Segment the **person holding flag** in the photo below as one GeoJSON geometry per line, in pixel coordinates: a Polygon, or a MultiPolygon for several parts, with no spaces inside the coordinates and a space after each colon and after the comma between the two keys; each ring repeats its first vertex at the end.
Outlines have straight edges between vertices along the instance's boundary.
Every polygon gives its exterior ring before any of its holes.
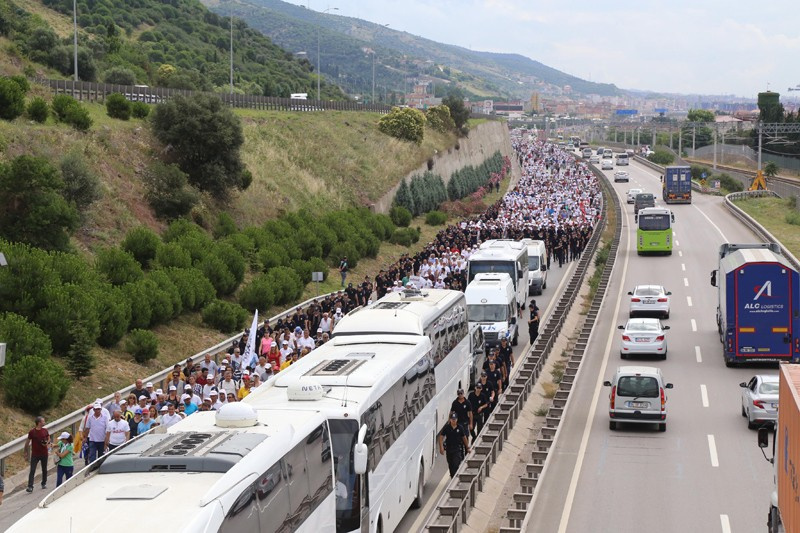
{"type": "Polygon", "coordinates": [[[256,308],[252,324],[248,332],[247,344],[246,343],[242,360],[244,361],[246,367],[253,368],[258,364],[258,357],[255,344],[256,344],[256,334],[258,326],[258,311],[256,308]]]}

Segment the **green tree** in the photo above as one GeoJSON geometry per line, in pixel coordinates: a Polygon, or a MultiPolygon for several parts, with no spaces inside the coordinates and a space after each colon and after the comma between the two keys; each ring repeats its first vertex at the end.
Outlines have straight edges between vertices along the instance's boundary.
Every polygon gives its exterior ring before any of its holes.
{"type": "Polygon", "coordinates": [[[190,97],[178,96],[157,106],[151,115],[151,123],[155,135],[162,144],[170,146],[179,166],[188,176],[189,182],[200,189],[224,198],[234,189],[244,190],[252,178],[247,172],[241,159],[240,152],[244,137],[240,119],[215,95],[199,94],[190,97]]]}
{"type": "Polygon", "coordinates": [[[79,151],[73,150],[66,154],[61,160],[60,165],[61,175],[65,186],[62,194],[66,200],[75,206],[80,213],[84,213],[94,202],[101,198],[102,194],[101,182],[98,176],[87,162],[85,158],[79,151]]]}
{"type": "Polygon", "coordinates": [[[25,93],[16,81],[3,76],[0,80],[0,118],[7,120],[12,120],[22,115],[25,110],[25,93]]]}
{"type": "Polygon", "coordinates": [[[768,161],[764,167],[763,171],[764,175],[770,178],[774,178],[778,173],[780,169],[777,164],[772,161],[768,161]]]}
{"type": "Polygon", "coordinates": [[[399,139],[413,142],[417,144],[421,144],[424,137],[424,128],[426,120],[425,116],[421,111],[411,108],[393,108],[391,112],[381,117],[378,124],[379,130],[383,133],[399,139]]]}
{"type": "Polygon", "coordinates": [[[29,104],[26,111],[29,118],[39,123],[45,123],[49,114],[49,108],[46,101],[40,97],[35,97],[29,104]]]}
{"type": "Polygon", "coordinates": [[[125,96],[119,93],[113,93],[107,97],[106,102],[107,115],[112,118],[115,118],[123,120],[129,120],[131,116],[132,108],[131,102],[126,99],[125,96]]]}
{"type": "Polygon", "coordinates": [[[159,352],[158,345],[158,340],[154,333],[147,330],[135,329],[130,332],[125,344],[125,350],[132,355],[135,361],[142,364],[157,358],[159,352]]]}
{"type": "Polygon", "coordinates": [[[143,272],[141,266],[131,254],[124,250],[116,247],[102,249],[97,253],[95,262],[96,268],[111,284],[117,286],[136,281],[143,278],[143,272]]]}
{"type": "Polygon", "coordinates": [[[143,177],[146,189],[145,197],[157,216],[168,220],[181,217],[189,213],[199,200],[197,192],[188,182],[188,176],[175,164],[166,164],[156,161],[147,168],[143,177]]]}
{"type": "Polygon", "coordinates": [[[31,356],[41,358],[49,358],[53,352],[50,338],[35,324],[30,322],[23,316],[13,313],[2,313],[0,317],[0,339],[7,344],[6,363],[10,365],[26,356],[31,356]]]}
{"type": "Polygon", "coordinates": [[[715,122],[715,118],[713,112],[707,110],[699,109],[690,109],[687,114],[687,120],[690,122],[715,122]]]}
{"type": "Polygon", "coordinates": [[[131,69],[124,67],[116,66],[104,71],[102,78],[104,83],[111,84],[127,85],[130,86],[136,84],[136,78],[134,73],[131,69]]]}
{"type": "Polygon", "coordinates": [[[77,228],[79,219],[77,211],[60,194],[64,187],[64,183],[56,170],[45,159],[28,156],[19,156],[8,164],[0,165],[0,236],[9,240],[28,243],[46,249],[66,249],[69,244],[69,233],[77,228]]]}
{"type": "Polygon", "coordinates": [[[148,268],[151,262],[156,256],[158,250],[161,245],[161,240],[157,234],[145,226],[138,226],[128,231],[121,245],[122,249],[130,253],[143,268],[148,268]]]}
{"type": "Polygon", "coordinates": [[[62,367],[52,360],[33,356],[27,356],[9,365],[5,370],[3,377],[6,399],[10,405],[21,408],[30,414],[38,414],[58,405],[65,396],[70,384],[69,380],[66,376],[62,367]]]}
{"type": "Polygon", "coordinates": [[[68,330],[69,334],[73,341],[69,347],[67,354],[67,366],[70,372],[74,377],[79,378],[89,376],[96,364],[95,358],[91,351],[94,345],[96,335],[88,329],[86,324],[80,322],[76,322],[69,325],[68,330]]]}
{"type": "Polygon", "coordinates": [[[445,133],[453,131],[456,129],[456,125],[450,113],[450,108],[446,105],[439,105],[437,106],[432,106],[425,111],[428,125],[433,129],[440,132],[445,133]]]}
{"type": "Polygon", "coordinates": [[[463,132],[468,122],[470,112],[464,104],[464,96],[457,90],[453,90],[442,100],[442,104],[448,107],[452,118],[455,124],[456,128],[463,132]]]}

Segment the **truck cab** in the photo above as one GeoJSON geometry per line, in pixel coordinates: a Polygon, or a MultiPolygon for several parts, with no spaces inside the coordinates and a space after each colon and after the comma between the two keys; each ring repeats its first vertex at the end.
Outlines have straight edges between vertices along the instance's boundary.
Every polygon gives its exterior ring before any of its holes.
{"type": "Polygon", "coordinates": [[[482,273],[476,275],[466,288],[465,295],[467,306],[467,316],[470,327],[478,326],[482,329],[485,342],[487,347],[499,345],[501,338],[509,338],[512,345],[517,345],[518,339],[518,325],[517,321],[518,309],[516,294],[513,283],[509,275],[505,273],[482,273]]]}

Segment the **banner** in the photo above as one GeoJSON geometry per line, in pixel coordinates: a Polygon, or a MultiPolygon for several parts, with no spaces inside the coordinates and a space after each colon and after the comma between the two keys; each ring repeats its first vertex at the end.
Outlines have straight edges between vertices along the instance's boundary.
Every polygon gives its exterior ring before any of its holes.
{"type": "Polygon", "coordinates": [[[247,361],[246,366],[254,367],[258,364],[258,359],[255,348],[256,336],[258,325],[258,311],[256,309],[249,333],[247,342],[243,356],[243,361],[247,361]]]}

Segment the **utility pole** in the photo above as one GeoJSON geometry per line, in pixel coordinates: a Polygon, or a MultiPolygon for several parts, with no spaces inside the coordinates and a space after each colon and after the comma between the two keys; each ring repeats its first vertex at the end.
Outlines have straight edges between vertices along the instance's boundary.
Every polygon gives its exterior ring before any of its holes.
{"type": "Polygon", "coordinates": [[[371,103],[374,104],[375,98],[375,50],[372,50],[372,96],[371,103]]]}
{"type": "MultiPolygon", "coordinates": [[[[317,91],[317,100],[320,101],[321,99],[321,91],[320,86],[322,74],[321,69],[320,46],[320,26],[317,26],[317,91]]],[[[325,14],[333,10],[338,10],[338,7],[329,7],[322,12],[325,14]]]]}
{"type": "Polygon", "coordinates": [[[692,157],[695,157],[696,137],[696,126],[693,126],[692,145],[692,157]]]}
{"type": "Polygon", "coordinates": [[[717,128],[715,125],[713,132],[713,143],[714,147],[713,154],[713,170],[717,170],[717,128]]]}
{"type": "Polygon", "coordinates": [[[231,2],[230,21],[230,93],[232,96],[234,90],[233,81],[233,5],[231,2]]]}
{"type": "Polygon", "coordinates": [[[77,29],[77,0],[73,0],[73,14],[74,36],[74,81],[77,82],[78,80],[78,47],[77,40],[78,36],[77,29]]]}

